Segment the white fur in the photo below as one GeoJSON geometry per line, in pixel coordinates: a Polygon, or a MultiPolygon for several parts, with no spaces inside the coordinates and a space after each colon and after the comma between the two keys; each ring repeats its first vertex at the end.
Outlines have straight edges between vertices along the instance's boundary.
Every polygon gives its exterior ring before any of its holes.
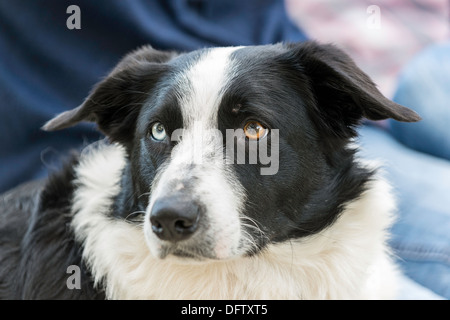
{"type": "Polygon", "coordinates": [[[232,67],[230,63],[230,55],[235,51],[242,47],[226,47],[222,48],[216,48],[210,49],[202,55],[200,59],[187,70],[184,74],[180,76],[179,86],[180,90],[179,95],[179,100],[183,117],[183,123],[185,128],[190,126],[195,122],[200,121],[209,128],[216,128],[219,103],[228,84],[229,80],[233,78],[232,74],[232,67]]]}
{"type": "Polygon", "coordinates": [[[142,226],[107,217],[112,202],[111,197],[119,192],[120,175],[125,163],[125,154],[123,149],[115,144],[92,149],[84,154],[77,169],[77,187],[74,200],[72,225],[79,241],[84,243],[83,257],[90,268],[97,284],[105,287],[108,298],[119,299],[361,299],[394,298],[396,271],[391,262],[386,245],[387,229],[392,222],[392,213],[395,207],[388,184],[382,179],[372,181],[369,188],[359,199],[348,204],[338,220],[322,232],[301,240],[272,245],[256,256],[192,263],[184,263],[173,258],[159,259],[149,253],[142,226]]]}

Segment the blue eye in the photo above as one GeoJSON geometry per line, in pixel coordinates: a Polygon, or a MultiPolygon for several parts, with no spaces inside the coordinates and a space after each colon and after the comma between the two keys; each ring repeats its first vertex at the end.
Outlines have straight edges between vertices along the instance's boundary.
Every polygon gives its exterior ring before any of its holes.
{"type": "Polygon", "coordinates": [[[154,140],[158,141],[162,141],[166,138],[167,134],[165,128],[163,124],[159,122],[155,122],[157,123],[154,123],[151,129],[151,135],[154,140]]]}

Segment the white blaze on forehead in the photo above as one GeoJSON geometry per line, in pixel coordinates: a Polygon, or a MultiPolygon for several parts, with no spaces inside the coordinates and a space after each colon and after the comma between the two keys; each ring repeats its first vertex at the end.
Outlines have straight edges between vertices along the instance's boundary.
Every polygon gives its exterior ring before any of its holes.
{"type": "MultiPolygon", "coordinates": [[[[182,139],[172,150],[171,156],[160,170],[153,184],[147,214],[150,214],[153,205],[157,199],[173,194],[174,190],[184,192],[182,187],[186,184],[190,186],[186,192],[192,199],[201,203],[205,210],[203,230],[196,233],[185,242],[190,243],[194,246],[211,246],[208,250],[211,256],[219,258],[226,258],[245,252],[241,244],[249,242],[243,239],[240,217],[244,205],[245,193],[243,188],[231,167],[223,162],[223,140],[213,133],[213,129],[217,129],[219,107],[224,93],[233,77],[233,68],[230,56],[237,48],[215,48],[204,52],[180,77],[178,95],[183,121],[182,139]]],[[[151,251],[157,256],[161,247],[160,242],[151,231],[146,218],[146,237],[151,251]]]]}
{"type": "Polygon", "coordinates": [[[207,128],[212,128],[216,127],[218,110],[223,93],[229,81],[232,77],[231,54],[241,47],[227,47],[225,48],[216,48],[209,50],[194,64],[185,73],[182,81],[185,82],[181,87],[180,98],[180,103],[184,127],[188,128],[195,122],[201,121],[207,128]]]}
{"type": "Polygon", "coordinates": [[[179,144],[173,149],[171,162],[176,163],[195,164],[204,163],[204,159],[214,160],[219,163],[223,161],[222,137],[218,135],[217,127],[219,107],[224,93],[233,77],[233,68],[230,54],[242,47],[226,47],[222,48],[207,49],[180,77],[178,92],[178,98],[183,120],[182,136],[183,142],[179,144]]]}

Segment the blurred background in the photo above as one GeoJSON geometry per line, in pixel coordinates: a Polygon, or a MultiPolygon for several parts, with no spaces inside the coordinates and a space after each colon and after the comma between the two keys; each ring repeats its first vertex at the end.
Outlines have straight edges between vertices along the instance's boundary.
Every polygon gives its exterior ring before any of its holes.
{"type": "Polygon", "coordinates": [[[373,78],[380,90],[388,97],[392,97],[396,88],[400,70],[418,53],[423,49],[433,44],[449,41],[450,37],[450,0],[419,0],[415,1],[405,0],[319,0],[315,1],[285,0],[288,13],[292,19],[309,37],[322,41],[335,43],[347,51],[361,68],[373,78]],[[373,6],[379,7],[379,12],[374,12],[373,6]],[[376,24],[379,17],[379,25],[376,24]]]}

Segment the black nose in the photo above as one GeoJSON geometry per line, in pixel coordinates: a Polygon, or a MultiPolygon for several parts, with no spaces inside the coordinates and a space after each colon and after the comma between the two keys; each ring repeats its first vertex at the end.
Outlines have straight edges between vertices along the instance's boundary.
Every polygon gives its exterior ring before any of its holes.
{"type": "Polygon", "coordinates": [[[200,213],[200,206],[189,198],[175,197],[167,197],[156,200],[151,210],[150,219],[153,231],[160,239],[175,242],[189,238],[197,229],[200,213]]]}

